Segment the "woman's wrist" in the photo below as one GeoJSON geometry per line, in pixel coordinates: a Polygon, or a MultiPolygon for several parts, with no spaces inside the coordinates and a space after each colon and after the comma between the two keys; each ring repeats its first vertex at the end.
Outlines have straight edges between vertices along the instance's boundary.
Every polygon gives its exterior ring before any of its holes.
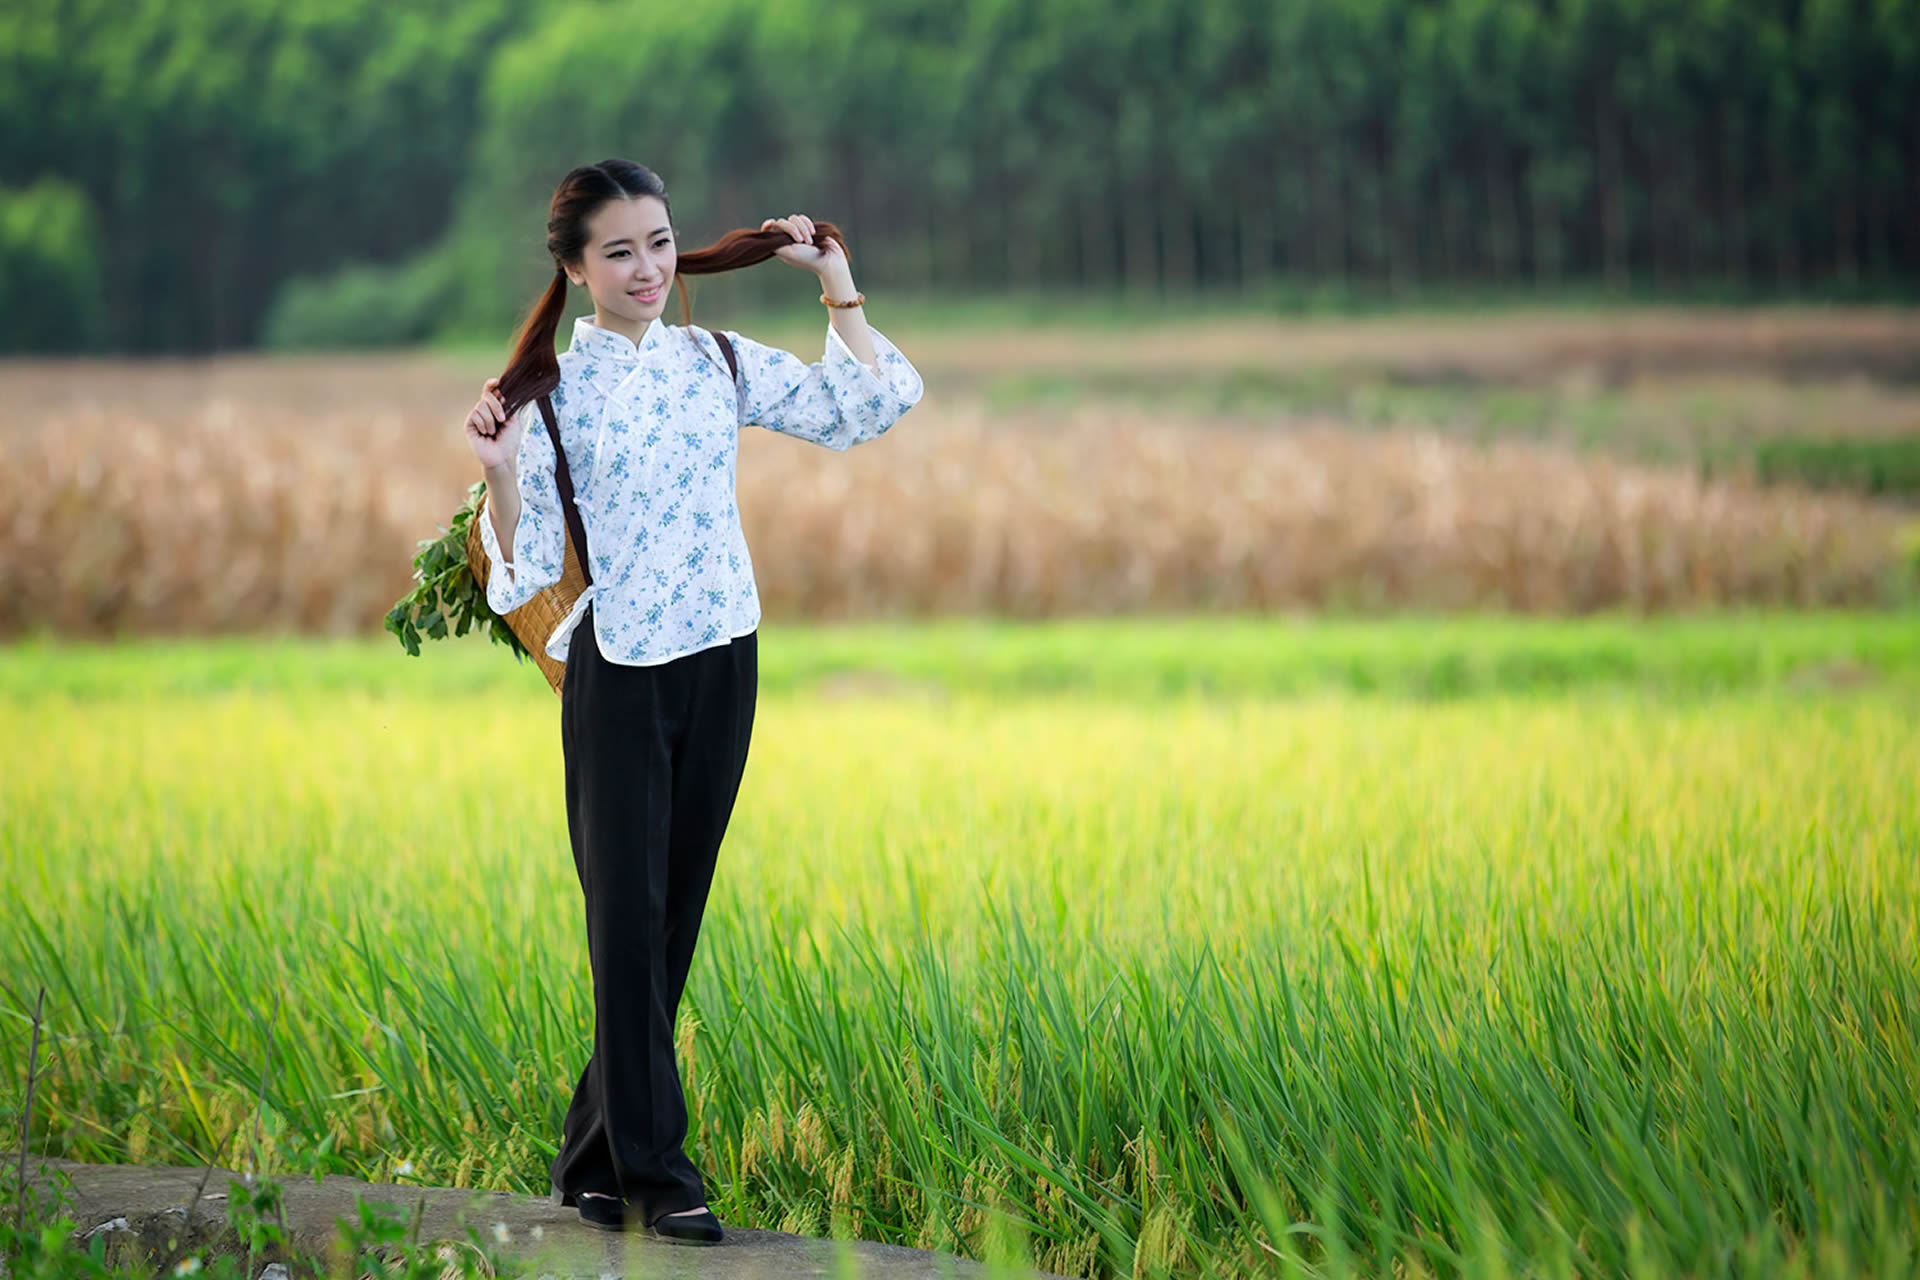
{"type": "Polygon", "coordinates": [[[838,302],[850,301],[859,295],[849,268],[841,263],[817,273],[825,296],[838,302]]]}

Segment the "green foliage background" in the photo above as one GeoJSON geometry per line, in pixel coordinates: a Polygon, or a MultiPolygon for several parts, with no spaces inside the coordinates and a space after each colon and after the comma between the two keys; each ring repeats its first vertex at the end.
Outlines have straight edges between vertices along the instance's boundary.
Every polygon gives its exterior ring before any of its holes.
{"type": "MultiPolygon", "coordinates": [[[[58,271],[9,299],[42,315],[72,295],[103,311],[102,327],[53,325],[67,346],[146,350],[401,342],[451,330],[496,332],[525,306],[544,273],[544,202],[566,168],[617,154],[641,161],[666,177],[687,244],[800,207],[848,227],[864,275],[928,294],[1035,289],[1299,298],[1302,286],[1396,292],[1447,285],[1856,294],[1907,291],[1920,268],[1920,26],[1911,0],[1160,0],[851,0],[829,7],[792,0],[628,7],[581,0],[430,0],[401,7],[364,0],[16,0],[0,13],[0,187],[54,178],[82,196],[62,216],[93,245],[95,285],[58,271]]],[[[62,262],[70,232],[48,232],[45,252],[62,262]]]]}
{"type": "Polygon", "coordinates": [[[0,350],[31,351],[85,348],[98,341],[102,327],[101,288],[95,249],[97,234],[91,206],[82,191],[56,178],[42,178],[21,190],[0,189],[0,298],[31,301],[34,305],[0,308],[0,350]]]}

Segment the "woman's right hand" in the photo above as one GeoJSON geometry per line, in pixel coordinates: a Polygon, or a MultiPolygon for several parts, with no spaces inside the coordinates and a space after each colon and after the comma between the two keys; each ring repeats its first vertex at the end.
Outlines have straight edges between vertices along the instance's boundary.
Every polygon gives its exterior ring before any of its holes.
{"type": "Polygon", "coordinates": [[[482,395],[467,418],[465,425],[467,439],[476,457],[485,469],[494,469],[511,465],[517,458],[523,428],[516,422],[508,422],[503,405],[497,393],[499,377],[486,379],[482,395]]]}

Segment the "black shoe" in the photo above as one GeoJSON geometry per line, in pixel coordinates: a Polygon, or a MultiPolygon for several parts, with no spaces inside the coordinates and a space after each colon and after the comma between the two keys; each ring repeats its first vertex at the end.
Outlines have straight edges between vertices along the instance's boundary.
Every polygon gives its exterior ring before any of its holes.
{"type": "MultiPolygon", "coordinates": [[[[550,1184],[550,1201],[555,1205],[563,1207],[573,1207],[577,1205],[576,1193],[563,1191],[557,1184],[550,1184]]],[[[614,1196],[620,1198],[617,1192],[588,1191],[585,1194],[614,1196]]]]}
{"type": "Polygon", "coordinates": [[[711,1245],[720,1243],[724,1235],[721,1223],[709,1210],[697,1214],[669,1213],[655,1219],[647,1233],[654,1238],[678,1244],[711,1245]]]}
{"type": "Polygon", "coordinates": [[[586,1225],[600,1230],[617,1231],[629,1230],[632,1225],[628,1217],[628,1203],[624,1198],[612,1195],[590,1192],[583,1192],[571,1198],[576,1202],[580,1219],[586,1225]]]}

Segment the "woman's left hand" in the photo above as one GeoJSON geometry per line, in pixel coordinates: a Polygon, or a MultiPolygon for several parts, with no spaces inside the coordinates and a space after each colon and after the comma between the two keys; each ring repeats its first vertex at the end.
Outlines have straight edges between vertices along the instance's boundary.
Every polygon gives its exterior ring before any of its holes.
{"type": "Polygon", "coordinates": [[[805,215],[796,213],[787,218],[765,220],[759,230],[782,229],[795,238],[795,242],[775,249],[775,256],[787,263],[821,274],[846,261],[845,254],[837,243],[831,240],[815,241],[813,221],[805,215]]]}

